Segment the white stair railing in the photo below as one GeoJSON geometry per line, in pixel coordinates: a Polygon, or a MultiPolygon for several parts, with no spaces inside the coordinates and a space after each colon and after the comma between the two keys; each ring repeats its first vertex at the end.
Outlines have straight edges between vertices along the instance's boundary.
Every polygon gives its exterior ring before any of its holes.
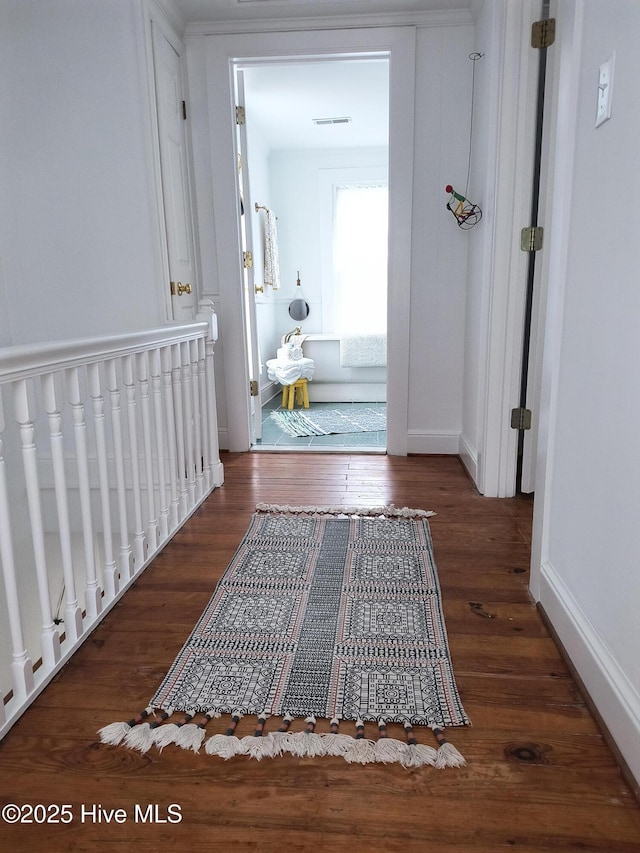
{"type": "Polygon", "coordinates": [[[110,337],[0,349],[0,729],[1,738],[161,548],[224,477],[218,446],[213,349],[216,333],[215,314],[208,312],[202,322],[110,337]]]}

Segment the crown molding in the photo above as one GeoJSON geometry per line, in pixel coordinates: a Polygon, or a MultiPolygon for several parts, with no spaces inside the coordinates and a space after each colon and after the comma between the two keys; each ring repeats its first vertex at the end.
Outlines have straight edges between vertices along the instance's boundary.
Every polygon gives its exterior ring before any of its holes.
{"type": "Polygon", "coordinates": [[[360,15],[271,19],[260,19],[240,21],[224,21],[196,22],[187,24],[185,36],[200,36],[312,30],[346,29],[403,26],[414,26],[427,28],[465,26],[474,24],[473,14],[467,9],[449,11],[428,11],[415,13],[365,14],[360,15]]]}

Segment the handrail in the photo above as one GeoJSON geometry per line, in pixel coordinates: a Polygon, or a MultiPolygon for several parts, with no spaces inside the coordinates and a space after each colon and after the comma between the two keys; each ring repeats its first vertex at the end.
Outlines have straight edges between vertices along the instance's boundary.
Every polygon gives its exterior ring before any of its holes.
{"type": "Polygon", "coordinates": [[[92,338],[80,338],[63,340],[53,343],[45,342],[0,348],[0,383],[36,375],[51,368],[60,369],[103,360],[113,357],[151,349],[155,347],[182,343],[197,337],[206,338],[210,330],[209,324],[203,321],[190,324],[175,326],[169,326],[132,333],[92,338]]]}
{"type": "Polygon", "coordinates": [[[197,322],[117,335],[0,348],[0,739],[166,543],[223,478],[218,445],[214,371],[215,313],[205,304],[197,322]]]}

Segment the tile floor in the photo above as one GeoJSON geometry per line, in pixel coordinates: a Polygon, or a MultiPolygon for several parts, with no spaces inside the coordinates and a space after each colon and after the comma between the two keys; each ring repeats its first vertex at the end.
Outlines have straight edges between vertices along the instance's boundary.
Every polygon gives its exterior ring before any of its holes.
{"type": "MultiPolygon", "coordinates": [[[[254,449],[292,449],[299,450],[307,448],[316,451],[324,450],[331,451],[360,451],[385,453],[386,449],[386,431],[326,435],[322,436],[292,437],[281,429],[270,416],[272,411],[281,409],[281,393],[263,405],[262,413],[263,437],[254,445],[254,449]]],[[[308,411],[310,415],[314,410],[335,408],[348,409],[366,408],[381,409],[387,408],[385,403],[354,402],[350,403],[316,403],[312,402],[308,411]]]]}

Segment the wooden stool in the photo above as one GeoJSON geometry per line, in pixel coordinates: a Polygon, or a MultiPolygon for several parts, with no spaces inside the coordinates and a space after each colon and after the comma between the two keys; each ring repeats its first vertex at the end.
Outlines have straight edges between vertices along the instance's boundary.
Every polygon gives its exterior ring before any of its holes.
{"type": "Polygon", "coordinates": [[[302,405],[308,409],[309,405],[307,382],[307,378],[301,378],[292,384],[283,386],[282,405],[283,408],[287,407],[291,411],[294,407],[294,402],[297,395],[297,405],[302,405]]]}

